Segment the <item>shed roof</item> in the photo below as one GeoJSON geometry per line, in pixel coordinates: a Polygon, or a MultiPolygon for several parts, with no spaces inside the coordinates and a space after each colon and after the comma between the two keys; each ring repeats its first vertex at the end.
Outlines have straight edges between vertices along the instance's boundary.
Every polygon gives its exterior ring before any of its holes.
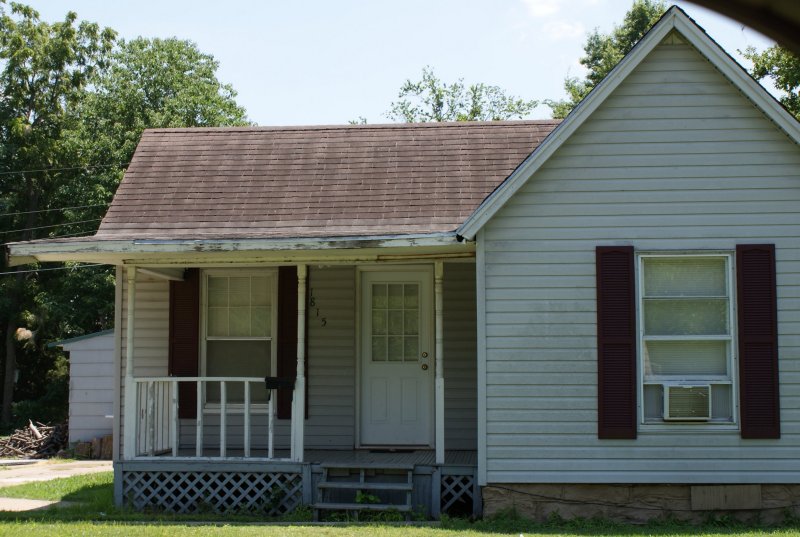
{"type": "Polygon", "coordinates": [[[296,238],[419,234],[452,232],[501,184],[559,123],[555,120],[346,126],[162,129],[146,130],[94,240],[296,238]]]}
{"type": "Polygon", "coordinates": [[[71,345],[71,344],[100,337],[112,335],[114,334],[114,328],[88,334],[86,334],[63,340],[51,342],[47,344],[47,348],[61,347],[65,345],[71,345]]]}

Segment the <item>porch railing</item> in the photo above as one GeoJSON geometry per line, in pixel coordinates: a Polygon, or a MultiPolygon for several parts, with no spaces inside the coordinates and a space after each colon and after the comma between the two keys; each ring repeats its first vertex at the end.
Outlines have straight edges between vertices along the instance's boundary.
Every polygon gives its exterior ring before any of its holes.
{"type": "MultiPolygon", "coordinates": [[[[179,410],[179,386],[190,384],[197,391],[196,404],[194,457],[204,457],[209,448],[206,439],[205,415],[219,413],[219,435],[218,458],[229,457],[227,428],[230,416],[243,415],[243,454],[245,458],[252,456],[253,420],[253,406],[252,399],[253,389],[265,390],[264,379],[255,377],[134,377],[137,415],[135,422],[135,457],[180,456],[180,433],[182,420],[179,410]],[[243,401],[232,403],[228,400],[229,388],[237,385],[243,389],[243,401]],[[219,391],[219,402],[206,402],[207,387],[215,384],[219,391]]],[[[275,412],[274,403],[278,390],[270,390],[266,407],[267,417],[267,457],[275,460],[275,412]]],[[[130,430],[123,434],[131,434],[130,430]]]]}

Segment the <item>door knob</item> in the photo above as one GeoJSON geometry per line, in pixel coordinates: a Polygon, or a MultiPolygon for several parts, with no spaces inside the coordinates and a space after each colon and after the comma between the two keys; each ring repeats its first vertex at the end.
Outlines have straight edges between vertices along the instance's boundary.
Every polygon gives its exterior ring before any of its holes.
{"type": "Polygon", "coordinates": [[[422,364],[421,367],[422,370],[426,370],[428,369],[428,365],[426,364],[422,364]]]}
{"type": "Polygon", "coordinates": [[[427,358],[428,357],[428,353],[426,352],[424,352],[420,355],[424,358],[427,358]]]}

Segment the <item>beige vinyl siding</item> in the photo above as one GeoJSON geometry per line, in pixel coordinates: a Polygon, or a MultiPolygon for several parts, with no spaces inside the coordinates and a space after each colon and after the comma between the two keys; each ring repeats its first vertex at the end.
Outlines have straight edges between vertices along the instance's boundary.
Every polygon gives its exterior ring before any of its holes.
{"type": "MultiPolygon", "coordinates": [[[[308,285],[309,296],[307,333],[308,343],[308,418],[305,422],[305,448],[310,449],[351,449],[354,445],[355,327],[355,271],[353,267],[310,267],[308,285]],[[313,296],[314,306],[309,305],[313,296]]],[[[262,411],[252,416],[252,447],[263,450],[267,445],[267,415],[262,411]]],[[[243,416],[231,416],[228,420],[228,447],[235,449],[243,445],[243,416]]],[[[206,415],[204,425],[206,429],[205,444],[215,449],[219,442],[219,415],[206,415]]],[[[289,449],[290,420],[275,420],[275,449],[289,449]]],[[[195,441],[195,420],[181,420],[181,446],[193,446],[195,441]]],[[[253,385],[252,389],[261,389],[262,385],[253,385]]]]}
{"type": "Polygon", "coordinates": [[[800,320],[800,149],[694,49],[670,38],[660,44],[487,225],[482,231],[486,322],[486,469],[488,482],[733,483],[800,482],[800,320]],[[641,427],[638,440],[597,440],[595,247],[599,245],[632,245],[639,251],[732,250],[741,243],[772,243],[776,244],[780,359],[782,438],[778,440],[742,440],[738,432],[677,425],[664,432],[641,427]]]}
{"type": "MultiPolygon", "coordinates": [[[[268,444],[268,421],[266,409],[262,407],[251,411],[251,449],[261,451],[252,455],[263,457],[268,444]]],[[[220,437],[220,417],[218,411],[215,413],[207,411],[204,415],[204,435],[203,439],[204,453],[211,456],[219,455],[220,437]]],[[[227,431],[226,444],[228,450],[243,450],[244,420],[242,410],[229,409],[227,420],[227,431]]],[[[182,419],[180,427],[180,444],[182,452],[190,456],[195,456],[196,434],[196,421],[192,419],[182,419]]],[[[276,456],[283,457],[288,456],[289,442],[289,420],[275,420],[275,449],[288,451],[283,453],[277,452],[276,456]]],[[[229,451],[227,456],[242,456],[242,452],[229,451]]],[[[258,385],[251,385],[251,390],[260,389],[258,385]]]]}
{"type": "MultiPolygon", "coordinates": [[[[355,296],[356,272],[354,267],[339,267],[317,268],[310,269],[309,291],[314,297],[315,305],[308,308],[309,418],[306,423],[306,446],[311,449],[352,449],[355,444],[355,412],[357,354],[355,345],[356,334],[355,296]]],[[[446,263],[444,277],[445,443],[447,449],[475,449],[476,439],[475,266],[471,263],[446,263]]]]}
{"type": "MultiPolygon", "coordinates": [[[[308,293],[315,301],[308,306],[308,418],[305,423],[305,446],[309,449],[352,449],[355,445],[355,411],[357,354],[356,347],[356,271],[354,266],[311,267],[309,271],[308,293]]],[[[445,397],[446,445],[447,449],[475,449],[476,433],[475,269],[473,263],[446,263],[445,268],[444,303],[445,319],[445,397]]],[[[169,282],[140,274],[137,279],[136,298],[136,314],[135,376],[162,376],[167,374],[168,346],[169,282]]],[[[253,448],[264,449],[267,442],[267,420],[263,411],[253,415],[253,448]]],[[[219,415],[208,413],[204,419],[206,448],[216,449],[219,441],[219,415]]],[[[228,418],[228,447],[233,450],[241,446],[243,435],[243,420],[241,415],[228,418]]],[[[127,297],[127,281],[123,284],[122,327],[121,399],[124,408],[124,387],[127,297]]],[[[195,440],[195,420],[181,420],[180,444],[183,449],[193,447],[195,440]]],[[[276,449],[288,449],[289,420],[276,420],[276,449]]]]}
{"type": "Polygon", "coordinates": [[[476,332],[476,302],[475,269],[474,263],[445,263],[443,292],[444,296],[444,366],[445,388],[445,449],[476,450],[477,407],[476,332]]]}
{"type": "MultiPolygon", "coordinates": [[[[166,376],[168,371],[169,317],[169,281],[146,275],[139,273],[136,282],[134,329],[134,376],[166,376]]],[[[120,403],[119,416],[124,416],[125,394],[124,386],[126,365],[128,288],[127,276],[129,268],[123,271],[122,294],[122,314],[119,329],[121,333],[120,390],[120,403]]],[[[124,440],[124,418],[120,418],[120,453],[123,453],[124,440]]]]}
{"type": "Polygon", "coordinates": [[[311,266],[309,272],[309,297],[313,296],[314,306],[309,304],[307,312],[308,356],[308,419],[306,423],[305,443],[308,448],[321,449],[352,449],[354,445],[355,425],[355,366],[356,362],[355,315],[355,268],[346,266],[318,268],[311,266]]]}
{"type": "MultiPolygon", "coordinates": [[[[310,449],[338,448],[349,449],[354,445],[355,318],[354,301],[355,272],[353,267],[311,268],[309,283],[322,317],[327,320],[324,328],[316,315],[316,309],[309,308],[308,338],[309,418],[306,422],[306,447],[310,449]]],[[[168,348],[169,282],[140,274],[137,279],[136,295],[135,348],[135,376],[162,376],[167,374],[168,348]]],[[[123,285],[122,325],[121,402],[120,416],[124,407],[124,387],[127,307],[127,280],[123,285]]],[[[267,416],[262,412],[252,416],[254,448],[265,448],[267,441],[267,416]]],[[[219,415],[207,414],[203,422],[206,429],[205,446],[215,448],[219,441],[219,415]]],[[[240,446],[243,435],[242,416],[231,416],[228,420],[229,448],[234,449],[240,446]]],[[[181,447],[185,448],[195,446],[195,420],[181,420],[181,447]]],[[[276,449],[288,448],[289,431],[288,420],[276,420],[276,449]]]]}
{"type": "Polygon", "coordinates": [[[111,332],[65,344],[61,347],[69,353],[70,373],[69,412],[69,442],[86,441],[112,433],[112,418],[114,411],[114,334],[111,332]]]}

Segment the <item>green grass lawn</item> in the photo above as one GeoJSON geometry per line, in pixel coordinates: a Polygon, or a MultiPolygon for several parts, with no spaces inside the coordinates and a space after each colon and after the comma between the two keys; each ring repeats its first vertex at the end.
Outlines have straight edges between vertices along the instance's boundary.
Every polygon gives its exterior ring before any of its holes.
{"type": "Polygon", "coordinates": [[[263,525],[274,521],[251,515],[222,515],[208,514],[185,516],[156,513],[143,513],[117,508],[113,503],[113,473],[106,472],[0,488],[0,496],[70,502],[70,506],[22,513],[0,512],[0,536],[34,535],[38,537],[101,536],[165,536],[172,537],[217,535],[226,536],[293,537],[318,536],[329,537],[448,537],[541,536],[546,537],[603,535],[680,537],[685,536],[768,536],[779,537],[800,536],[800,526],[762,529],[729,524],[721,524],[696,527],[675,523],[662,523],[643,526],[632,526],[599,521],[558,521],[546,524],[539,524],[519,518],[507,517],[473,523],[463,520],[444,519],[441,523],[419,526],[388,524],[338,524],[334,526],[313,525],[298,519],[291,525],[281,524],[263,525]]]}
{"type": "Polygon", "coordinates": [[[792,537],[798,535],[797,530],[731,531],[710,532],[700,529],[687,529],[662,532],[635,528],[631,532],[625,531],[596,533],[588,531],[562,531],[554,529],[529,532],[495,532],[480,529],[367,525],[355,526],[304,526],[300,525],[286,526],[199,525],[100,523],[57,523],[21,522],[0,525],[0,535],[34,535],[38,537],[103,536],[159,536],[172,537],[195,536],[213,536],[306,537],[316,536],[331,537],[505,537],[512,535],[555,537],[599,535],[621,535],[698,536],[702,537],[723,536],[755,536],[792,537]]]}
{"type": "Polygon", "coordinates": [[[30,483],[6,487],[0,487],[0,497],[22,498],[59,501],[63,500],[93,504],[98,503],[108,507],[113,504],[112,498],[113,494],[113,471],[97,473],[30,483]]]}

